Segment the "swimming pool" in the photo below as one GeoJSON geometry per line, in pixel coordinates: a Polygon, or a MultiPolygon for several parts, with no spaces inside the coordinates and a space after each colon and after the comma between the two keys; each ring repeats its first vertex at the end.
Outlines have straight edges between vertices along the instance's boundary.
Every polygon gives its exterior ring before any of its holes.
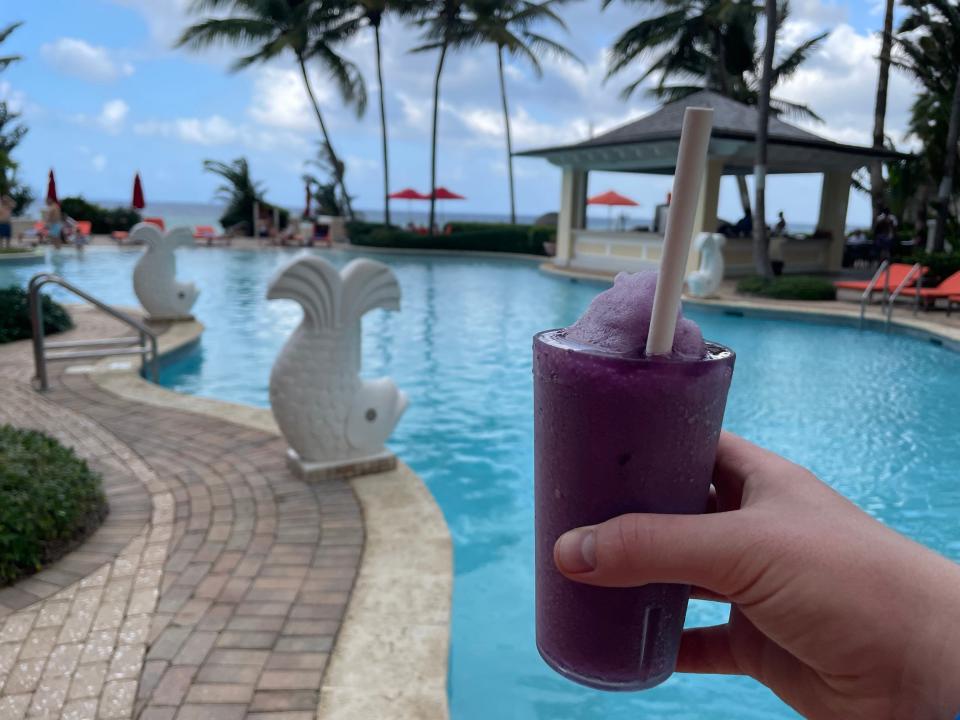
{"type": "MultiPolygon", "coordinates": [[[[401,313],[373,312],[364,326],[364,374],[392,376],[412,401],[390,445],[425,479],[444,511],[455,545],[455,582],[450,673],[451,709],[454,720],[603,718],[740,719],[797,717],[769,692],[746,678],[676,676],[658,689],[634,695],[608,695],[569,684],[546,668],[533,643],[532,467],[530,341],[534,331],[571,323],[601,286],[546,277],[527,263],[496,260],[382,255],[396,269],[404,294],[401,313]]],[[[960,561],[960,490],[954,461],[960,454],[955,408],[960,407],[960,354],[915,339],[832,326],[692,313],[708,337],[737,349],[738,357],[725,426],[806,465],[878,519],[960,561]]],[[[299,320],[300,310],[293,302],[264,300],[267,278],[294,253],[191,249],[179,252],[180,278],[196,281],[202,290],[195,312],[207,327],[198,351],[163,370],[162,383],[180,391],[266,406],[269,369],[275,354],[299,320]]],[[[135,304],[129,279],[137,253],[90,250],[80,259],[70,250],[55,254],[46,266],[109,302],[135,304]]],[[[725,619],[720,605],[692,603],[689,624],[714,624],[725,619]]],[[[0,286],[25,280],[45,265],[0,267],[0,286]]],[[[338,265],[352,256],[325,252],[338,265]]]]}

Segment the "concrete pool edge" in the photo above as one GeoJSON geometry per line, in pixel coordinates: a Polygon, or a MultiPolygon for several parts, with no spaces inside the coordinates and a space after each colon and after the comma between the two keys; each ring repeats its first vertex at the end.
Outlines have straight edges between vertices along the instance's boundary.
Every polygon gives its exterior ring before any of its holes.
{"type": "MultiPolygon", "coordinates": [[[[713,298],[694,298],[684,294],[683,305],[705,311],[759,318],[775,319],[858,327],[860,317],[859,304],[836,301],[799,301],[777,300],[758,297],[724,296],[713,298]]],[[[960,352],[960,328],[950,327],[922,317],[893,315],[890,324],[890,330],[895,333],[941,345],[955,352],[960,352]]],[[[546,274],[561,278],[611,284],[614,277],[608,274],[583,272],[557,268],[548,263],[542,263],[539,269],[546,274]]],[[[864,330],[883,331],[886,326],[885,316],[877,305],[868,306],[864,321],[864,330]]],[[[896,309],[910,311],[904,306],[896,309]]]]}
{"type": "MultiPolygon", "coordinates": [[[[420,477],[401,461],[396,470],[349,480],[364,517],[365,542],[357,575],[320,690],[317,720],[363,717],[448,718],[447,686],[453,575],[451,537],[440,508],[420,477]]],[[[147,405],[176,409],[207,416],[276,435],[280,434],[269,409],[182,394],[148,382],[131,368],[117,369],[106,359],[88,375],[98,387],[117,396],[147,405]]],[[[160,358],[168,360],[198,344],[204,327],[197,321],[174,323],[159,336],[160,358]]]]}

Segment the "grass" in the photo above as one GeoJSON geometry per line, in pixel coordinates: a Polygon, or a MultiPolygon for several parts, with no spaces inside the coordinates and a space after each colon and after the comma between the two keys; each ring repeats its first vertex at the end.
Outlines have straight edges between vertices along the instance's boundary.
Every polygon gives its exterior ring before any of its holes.
{"type": "Polygon", "coordinates": [[[736,288],[738,293],[761,296],[775,299],[796,300],[812,300],[816,301],[831,300],[836,299],[836,290],[830,280],[821,277],[796,275],[797,276],[784,276],[767,279],[757,276],[745,277],[738,281],[736,288]]]}
{"type": "Polygon", "coordinates": [[[0,585],[8,584],[23,576],[33,573],[59,558],[78,544],[100,525],[108,510],[100,477],[69,449],[50,437],[38,432],[0,424],[0,585]]]}
{"type": "MultiPolygon", "coordinates": [[[[0,290],[0,344],[33,337],[29,314],[28,293],[22,288],[13,286],[0,290]]],[[[44,295],[42,299],[42,310],[45,334],[53,334],[73,328],[73,323],[67,311],[60,305],[44,295]]]]}

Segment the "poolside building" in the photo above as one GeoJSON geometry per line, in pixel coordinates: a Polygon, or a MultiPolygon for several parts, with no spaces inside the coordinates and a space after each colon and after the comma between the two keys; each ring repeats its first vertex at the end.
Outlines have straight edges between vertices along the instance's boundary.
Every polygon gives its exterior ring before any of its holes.
{"type": "MultiPolygon", "coordinates": [[[[757,109],[705,89],[679,101],[666,104],[647,116],[582,142],[521,152],[517,156],[542,157],[562,169],[561,195],[557,234],[556,266],[587,270],[613,271],[657,268],[662,248],[661,232],[614,232],[586,229],[587,179],[590,171],[604,171],[669,175],[674,173],[684,110],[689,106],[714,108],[714,116],[707,168],[703,181],[694,232],[717,232],[720,182],[724,175],[752,176],[758,120],[757,109]]],[[[814,236],[786,240],[782,246],[787,272],[810,272],[838,270],[842,260],[851,176],[875,158],[892,159],[906,157],[899,153],[834,142],[772,116],[769,121],[768,174],[816,173],[823,176],[819,213],[814,236]]],[[[750,237],[730,238],[723,249],[728,277],[753,272],[750,237]]],[[[700,259],[693,250],[687,266],[695,269],[700,259]]]]}

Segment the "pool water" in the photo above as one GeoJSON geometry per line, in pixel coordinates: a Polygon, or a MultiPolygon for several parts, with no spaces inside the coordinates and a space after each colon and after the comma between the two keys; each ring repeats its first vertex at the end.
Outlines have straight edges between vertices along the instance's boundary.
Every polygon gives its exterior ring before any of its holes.
{"type": "MultiPolygon", "coordinates": [[[[444,511],[455,545],[455,580],[450,677],[451,716],[456,720],[518,719],[758,719],[797,717],[770,692],[745,678],[678,675],[656,689],[636,694],[607,694],[572,685],[549,670],[535,651],[533,632],[531,337],[538,330],[570,324],[603,286],[544,276],[532,264],[486,259],[373,255],[394,267],[403,290],[402,312],[373,311],[364,322],[364,375],[389,375],[410,395],[411,403],[390,444],[425,480],[444,511]]],[[[692,311],[707,337],[736,349],[738,357],[725,426],[808,467],[875,517],[955,560],[960,560],[960,486],[955,468],[960,446],[955,408],[960,407],[960,355],[921,340],[836,326],[755,319],[692,311]]],[[[180,278],[196,281],[201,290],[195,313],[207,327],[198,350],[162,371],[161,383],[179,391],[265,406],[269,371],[275,355],[300,318],[299,306],[289,301],[265,301],[268,277],[294,253],[190,249],[179,252],[180,278]]],[[[45,266],[112,303],[135,304],[130,282],[136,252],[89,251],[79,259],[71,249],[35,265],[0,266],[0,285],[20,283],[45,266]]],[[[722,605],[693,602],[687,624],[713,624],[726,620],[722,605]]],[[[352,256],[321,250],[336,265],[352,256]]]]}

